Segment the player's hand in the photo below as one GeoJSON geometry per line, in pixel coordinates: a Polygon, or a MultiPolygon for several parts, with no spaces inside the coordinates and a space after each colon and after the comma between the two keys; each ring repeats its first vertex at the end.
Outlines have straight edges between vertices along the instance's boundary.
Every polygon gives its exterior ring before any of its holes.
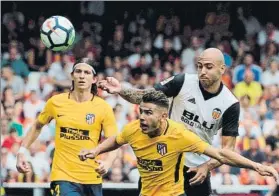
{"type": "Polygon", "coordinates": [[[279,177],[278,173],[273,167],[264,165],[262,164],[257,163],[255,170],[261,175],[264,176],[273,176],[277,183],[278,185],[279,183],[279,177]]]}
{"type": "Polygon", "coordinates": [[[16,159],[17,159],[16,163],[16,167],[18,171],[18,172],[23,173],[27,173],[31,171],[30,165],[24,155],[25,154],[19,153],[18,152],[16,159]]]}
{"type": "Polygon", "coordinates": [[[102,80],[98,82],[98,87],[102,89],[103,90],[107,91],[109,93],[113,94],[118,93],[120,92],[122,88],[120,82],[116,79],[112,77],[107,77],[106,80],[102,80]]]}
{"type": "Polygon", "coordinates": [[[97,153],[95,149],[88,150],[84,149],[85,150],[81,150],[78,156],[81,161],[84,161],[89,158],[90,159],[94,159],[97,155],[97,153]]]}
{"type": "Polygon", "coordinates": [[[197,174],[192,178],[189,181],[190,185],[192,186],[202,184],[206,178],[209,172],[209,169],[207,164],[205,163],[197,167],[189,168],[189,171],[188,169],[187,173],[194,172],[197,174]]]}
{"type": "Polygon", "coordinates": [[[110,167],[110,163],[109,165],[107,162],[100,160],[98,160],[94,161],[100,165],[95,169],[96,172],[102,176],[104,176],[108,171],[110,167]]]}

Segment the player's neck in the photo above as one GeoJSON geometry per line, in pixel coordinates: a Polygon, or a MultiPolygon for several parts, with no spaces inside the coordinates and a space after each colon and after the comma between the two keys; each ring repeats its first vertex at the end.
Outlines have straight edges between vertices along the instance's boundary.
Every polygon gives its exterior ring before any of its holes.
{"type": "Polygon", "coordinates": [[[84,102],[89,100],[92,99],[92,95],[93,96],[91,92],[89,91],[79,91],[75,90],[70,93],[71,95],[70,94],[71,99],[75,100],[77,102],[84,102]]]}
{"type": "Polygon", "coordinates": [[[149,134],[147,135],[151,138],[159,136],[163,134],[167,128],[167,120],[165,120],[160,126],[160,127],[153,131],[154,132],[148,133],[149,134]]]}
{"type": "Polygon", "coordinates": [[[218,92],[220,88],[221,84],[221,81],[219,81],[215,83],[211,86],[207,88],[203,88],[208,92],[214,94],[218,92]]]}

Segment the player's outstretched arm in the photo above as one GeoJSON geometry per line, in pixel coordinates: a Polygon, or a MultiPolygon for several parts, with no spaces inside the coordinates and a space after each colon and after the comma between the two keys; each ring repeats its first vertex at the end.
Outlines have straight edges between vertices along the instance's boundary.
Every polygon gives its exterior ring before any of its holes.
{"type": "Polygon", "coordinates": [[[143,95],[148,92],[152,90],[156,90],[154,88],[141,90],[142,89],[129,88],[125,88],[121,86],[120,82],[116,79],[112,77],[107,77],[106,80],[103,80],[98,83],[98,87],[108,92],[109,93],[113,94],[117,93],[118,94],[124,99],[131,103],[136,104],[140,104],[142,100],[143,95]]]}
{"type": "Polygon", "coordinates": [[[100,154],[108,152],[115,150],[121,146],[116,141],[116,136],[112,136],[108,138],[103,142],[96,147],[96,148],[89,150],[86,149],[82,150],[81,151],[78,156],[79,156],[80,160],[84,161],[85,160],[88,158],[93,159],[100,154]]]}
{"type": "Polygon", "coordinates": [[[21,146],[17,155],[17,161],[16,166],[18,171],[22,173],[25,173],[30,171],[30,168],[27,166],[29,165],[25,157],[25,153],[27,150],[31,145],[38,137],[40,135],[41,129],[44,125],[37,120],[36,120],[30,130],[24,138],[23,138],[21,146]]]}
{"type": "MultiPolygon", "coordinates": [[[[234,150],[235,145],[236,141],[236,137],[228,136],[222,136],[222,148],[233,150],[234,150]]],[[[214,169],[222,165],[223,164],[219,162],[219,161],[215,159],[211,159],[211,160],[207,162],[208,169],[209,171],[214,169]]]]}
{"type": "Polygon", "coordinates": [[[278,184],[279,182],[279,176],[277,171],[272,167],[263,165],[250,160],[240,155],[239,154],[227,149],[217,149],[211,146],[208,146],[204,152],[203,154],[210,156],[212,158],[216,159],[220,162],[224,164],[225,164],[238,167],[251,169],[257,171],[260,175],[267,176],[273,176],[277,182],[278,184]]]}
{"type": "Polygon", "coordinates": [[[142,100],[143,95],[151,91],[152,91],[156,90],[154,88],[141,90],[142,89],[128,88],[130,89],[126,88],[124,88],[120,91],[119,95],[124,99],[131,103],[135,104],[139,104],[143,101],[142,100]]]}

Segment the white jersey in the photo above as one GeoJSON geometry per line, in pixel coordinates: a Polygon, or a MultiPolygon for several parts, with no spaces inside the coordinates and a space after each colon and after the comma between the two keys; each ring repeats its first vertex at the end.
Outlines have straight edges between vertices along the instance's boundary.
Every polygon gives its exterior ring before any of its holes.
{"type": "MultiPolygon", "coordinates": [[[[222,135],[229,136],[238,136],[239,103],[237,99],[225,85],[221,84],[219,91],[215,94],[211,94],[205,91],[200,84],[196,74],[179,74],[181,75],[174,76],[156,85],[155,89],[163,91],[166,95],[172,99],[169,116],[172,119],[178,122],[182,122],[190,130],[194,132],[198,135],[205,141],[212,145],[213,136],[217,134],[218,130],[222,128],[222,135]]],[[[188,167],[195,167],[202,164],[210,159],[210,158],[204,155],[199,155],[195,153],[187,152],[186,154],[185,165],[188,167]]]]}

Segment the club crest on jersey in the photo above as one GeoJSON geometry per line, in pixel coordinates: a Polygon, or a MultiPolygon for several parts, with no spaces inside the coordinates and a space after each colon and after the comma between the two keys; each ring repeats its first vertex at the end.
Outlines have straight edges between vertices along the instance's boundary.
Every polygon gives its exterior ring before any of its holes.
{"type": "Polygon", "coordinates": [[[219,108],[215,108],[214,110],[213,108],[212,115],[213,119],[215,120],[219,119],[222,113],[220,109],[219,108]]]}
{"type": "Polygon", "coordinates": [[[93,114],[86,114],[86,120],[87,124],[93,124],[95,120],[95,115],[93,114]]]}
{"type": "Polygon", "coordinates": [[[170,77],[166,79],[159,83],[162,85],[164,85],[174,79],[174,76],[173,76],[171,77],[170,77]]]}
{"type": "Polygon", "coordinates": [[[164,155],[167,153],[167,145],[163,143],[158,143],[157,146],[157,152],[161,155],[163,156],[164,155]]]}

